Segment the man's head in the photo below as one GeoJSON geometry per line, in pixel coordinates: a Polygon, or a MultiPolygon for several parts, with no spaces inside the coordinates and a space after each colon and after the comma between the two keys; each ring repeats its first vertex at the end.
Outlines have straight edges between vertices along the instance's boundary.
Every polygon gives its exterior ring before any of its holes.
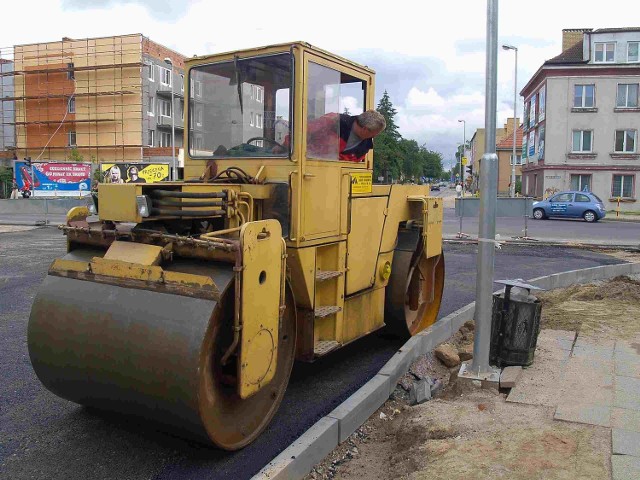
{"type": "Polygon", "coordinates": [[[386,127],[386,122],[384,116],[375,110],[367,110],[356,117],[353,127],[356,135],[363,140],[373,138],[383,131],[386,127]]]}

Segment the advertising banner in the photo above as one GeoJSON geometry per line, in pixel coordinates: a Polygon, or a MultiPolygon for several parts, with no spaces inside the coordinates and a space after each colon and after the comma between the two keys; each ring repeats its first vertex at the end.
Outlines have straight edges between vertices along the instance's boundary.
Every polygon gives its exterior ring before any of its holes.
{"type": "Polygon", "coordinates": [[[539,128],[538,150],[538,160],[543,160],[544,158],[545,135],[545,127],[544,125],[539,128]]]}
{"type": "Polygon", "coordinates": [[[100,167],[104,183],[154,183],[169,180],[169,163],[101,163],[100,167]]]}
{"type": "Polygon", "coordinates": [[[529,132],[528,149],[528,157],[530,158],[534,156],[535,154],[535,132],[536,131],[532,130],[529,132]]]}
{"type": "Polygon", "coordinates": [[[531,98],[530,102],[529,115],[529,126],[532,127],[536,124],[536,105],[537,97],[538,96],[534,95],[531,98]]]}
{"type": "Polygon", "coordinates": [[[538,120],[539,122],[544,120],[545,118],[545,113],[546,109],[545,105],[546,99],[546,86],[542,86],[538,94],[538,101],[539,105],[538,120]]]}
{"type": "Polygon", "coordinates": [[[30,166],[25,162],[16,161],[14,167],[16,182],[20,191],[29,190],[33,196],[72,196],[87,195],[90,189],[91,163],[38,162],[30,166]]]}

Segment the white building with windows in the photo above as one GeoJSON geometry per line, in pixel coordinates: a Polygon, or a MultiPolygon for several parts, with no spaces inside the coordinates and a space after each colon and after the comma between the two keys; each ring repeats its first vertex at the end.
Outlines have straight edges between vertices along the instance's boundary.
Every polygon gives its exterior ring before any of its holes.
{"type": "Polygon", "coordinates": [[[545,197],[562,190],[590,190],[602,199],[608,211],[615,209],[619,198],[621,210],[639,211],[637,182],[640,178],[640,151],[638,147],[640,124],[639,86],[640,82],[640,28],[607,28],[603,29],[563,29],[563,50],[561,54],[545,62],[528,82],[520,94],[524,97],[523,178],[523,189],[526,194],[536,197],[545,197]]]}

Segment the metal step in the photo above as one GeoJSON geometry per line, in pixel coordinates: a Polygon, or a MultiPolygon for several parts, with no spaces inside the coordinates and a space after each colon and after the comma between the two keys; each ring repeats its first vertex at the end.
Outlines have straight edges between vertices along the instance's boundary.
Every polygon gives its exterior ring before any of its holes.
{"type": "Polygon", "coordinates": [[[341,276],[344,273],[340,271],[326,271],[318,270],[316,273],[316,279],[319,283],[320,282],[341,276]]]}
{"type": "Polygon", "coordinates": [[[315,318],[323,318],[334,314],[341,311],[342,309],[341,307],[337,306],[324,306],[316,308],[314,314],[315,318]]]}
{"type": "Polygon", "coordinates": [[[332,341],[319,341],[315,344],[314,348],[314,352],[315,356],[321,356],[326,354],[333,350],[334,350],[341,345],[336,341],[330,340],[332,341]]]}

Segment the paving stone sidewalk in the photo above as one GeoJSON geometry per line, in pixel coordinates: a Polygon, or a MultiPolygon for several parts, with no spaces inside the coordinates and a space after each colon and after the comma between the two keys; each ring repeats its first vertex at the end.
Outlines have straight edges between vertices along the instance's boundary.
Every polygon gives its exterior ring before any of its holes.
{"type": "Polygon", "coordinates": [[[540,353],[539,360],[522,372],[516,386],[510,392],[506,401],[555,407],[554,420],[579,423],[610,428],[612,441],[611,462],[613,480],[636,480],[640,478],[640,339],[612,340],[584,337],[574,332],[543,330],[540,334],[538,346],[546,351],[540,353]]]}

